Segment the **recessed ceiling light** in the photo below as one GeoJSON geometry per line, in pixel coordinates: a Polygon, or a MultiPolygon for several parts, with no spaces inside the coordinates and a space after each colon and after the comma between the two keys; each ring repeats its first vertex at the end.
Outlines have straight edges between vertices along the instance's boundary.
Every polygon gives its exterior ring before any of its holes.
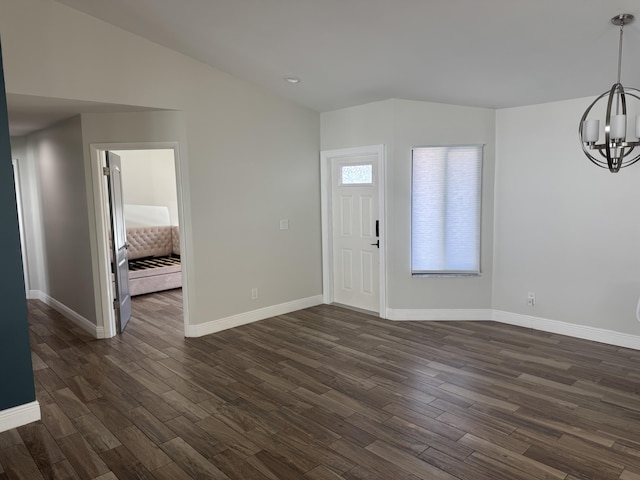
{"type": "Polygon", "coordinates": [[[301,82],[301,79],[298,77],[292,75],[288,75],[284,77],[284,79],[285,81],[291,84],[297,84],[301,82]]]}

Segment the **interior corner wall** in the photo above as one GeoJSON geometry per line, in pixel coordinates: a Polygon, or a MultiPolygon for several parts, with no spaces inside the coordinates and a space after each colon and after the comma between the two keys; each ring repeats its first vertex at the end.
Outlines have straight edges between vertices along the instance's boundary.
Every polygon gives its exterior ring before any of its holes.
{"type": "Polygon", "coordinates": [[[31,150],[37,171],[41,225],[41,283],[37,286],[41,292],[93,324],[97,324],[96,306],[93,289],[92,256],[90,245],[90,230],[87,194],[85,183],[85,171],[81,121],[77,116],[28,136],[27,142],[31,150]]]}
{"type": "Polygon", "coordinates": [[[494,309],[514,313],[640,336],[640,323],[635,319],[636,306],[640,292],[640,223],[637,219],[640,202],[640,167],[635,165],[613,174],[592,164],[582,152],[577,134],[578,121],[593,98],[497,110],[497,141],[494,309]],[[534,307],[527,306],[527,292],[535,292],[536,302],[534,307]]]}
{"type": "Polygon", "coordinates": [[[402,100],[390,100],[321,114],[321,144],[323,150],[378,144],[385,144],[387,165],[386,220],[388,267],[387,281],[388,307],[393,310],[468,309],[491,309],[493,274],[493,206],[495,147],[495,110],[402,100]],[[485,144],[483,172],[481,277],[412,277],[410,268],[411,148],[416,145],[485,144]]]}

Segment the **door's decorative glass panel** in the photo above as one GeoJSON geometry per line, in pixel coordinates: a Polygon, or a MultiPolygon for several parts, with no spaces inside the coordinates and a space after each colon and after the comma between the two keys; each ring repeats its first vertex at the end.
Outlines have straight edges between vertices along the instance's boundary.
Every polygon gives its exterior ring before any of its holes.
{"type": "Polygon", "coordinates": [[[373,182],[373,166],[370,164],[361,164],[359,165],[344,165],[341,167],[340,184],[343,185],[371,185],[373,182]]]}

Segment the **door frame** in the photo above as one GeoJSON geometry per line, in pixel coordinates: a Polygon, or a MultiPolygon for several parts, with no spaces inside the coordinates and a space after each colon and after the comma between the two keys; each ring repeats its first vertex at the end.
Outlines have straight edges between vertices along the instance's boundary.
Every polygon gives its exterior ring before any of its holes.
{"type": "Polygon", "coordinates": [[[377,187],[378,203],[378,212],[380,223],[379,238],[380,242],[379,257],[379,314],[380,318],[386,318],[386,300],[387,296],[386,239],[386,173],[385,146],[381,144],[368,146],[321,151],[321,205],[322,241],[323,303],[328,304],[334,303],[333,232],[333,207],[332,203],[333,187],[331,168],[333,159],[347,157],[370,156],[375,155],[378,159],[378,183],[377,187]]]}
{"type": "Polygon", "coordinates": [[[98,323],[98,338],[113,338],[117,332],[115,311],[113,307],[114,297],[112,286],[109,250],[109,240],[110,224],[108,194],[106,178],[103,172],[103,167],[107,165],[105,151],[122,150],[156,150],[160,149],[173,150],[176,176],[181,260],[183,300],[183,313],[185,336],[189,325],[188,279],[187,268],[190,252],[186,238],[190,230],[185,209],[186,175],[180,153],[179,142],[148,142],[144,143],[102,143],[90,144],[91,172],[95,221],[96,225],[96,249],[97,255],[94,256],[94,279],[96,287],[95,295],[97,304],[101,313],[98,323]]]}
{"type": "Polygon", "coordinates": [[[22,187],[21,182],[20,163],[18,158],[12,158],[12,162],[14,177],[14,181],[16,197],[19,230],[21,249],[21,254],[23,270],[25,291],[25,298],[30,298],[30,292],[29,265],[26,246],[26,238],[23,207],[22,187]]]}

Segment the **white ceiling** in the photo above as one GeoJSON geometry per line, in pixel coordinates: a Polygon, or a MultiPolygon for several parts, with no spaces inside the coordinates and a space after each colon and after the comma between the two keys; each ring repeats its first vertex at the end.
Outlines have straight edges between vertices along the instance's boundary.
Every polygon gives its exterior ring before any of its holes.
{"type": "MultiPolygon", "coordinates": [[[[399,98],[494,108],[527,105],[595,95],[609,89],[616,78],[619,29],[609,23],[614,14],[633,13],[637,21],[625,28],[622,84],[640,88],[640,3],[636,0],[141,0],[55,0],[251,82],[279,95],[321,112],[391,98],[399,98]],[[299,85],[288,84],[282,77],[293,74],[303,80],[299,85]]],[[[140,111],[137,107],[14,95],[7,96],[11,135],[25,135],[82,112],[140,111]]]]}
{"type": "MultiPolygon", "coordinates": [[[[390,98],[401,98],[497,108],[533,104],[598,94],[608,89],[616,79],[618,28],[610,24],[610,18],[620,13],[631,13],[640,18],[639,0],[159,0],[56,0],[64,4],[264,87],[273,92],[319,111],[325,111],[390,98]],[[300,85],[290,85],[283,81],[284,75],[295,75],[303,79],[300,85]]],[[[626,62],[623,67],[623,83],[638,86],[640,82],[640,19],[625,29],[626,62]]]]}

